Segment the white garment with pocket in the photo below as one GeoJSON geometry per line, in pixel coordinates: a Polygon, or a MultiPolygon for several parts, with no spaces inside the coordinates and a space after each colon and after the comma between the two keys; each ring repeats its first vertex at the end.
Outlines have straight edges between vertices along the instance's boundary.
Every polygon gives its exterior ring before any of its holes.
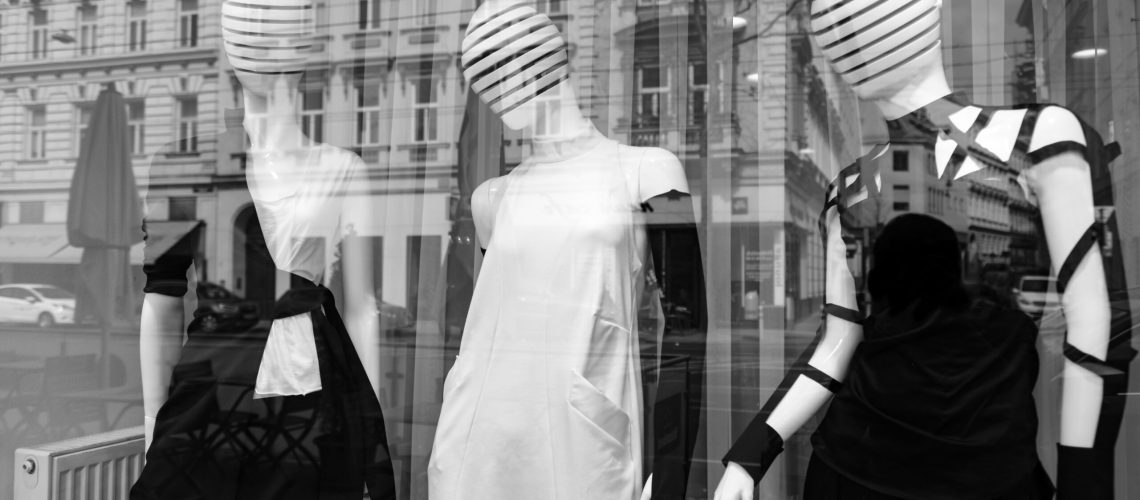
{"type": "Polygon", "coordinates": [[[647,248],[641,202],[672,190],[688,192],[683,170],[674,156],[660,149],[623,147],[593,131],[593,135],[561,145],[557,154],[526,161],[506,176],[489,180],[474,191],[472,204],[479,240],[487,250],[475,287],[458,359],[446,378],[440,417],[429,466],[429,497],[435,500],[484,499],[578,499],[637,500],[641,490],[642,432],[641,374],[637,316],[646,273],[647,248]]]}

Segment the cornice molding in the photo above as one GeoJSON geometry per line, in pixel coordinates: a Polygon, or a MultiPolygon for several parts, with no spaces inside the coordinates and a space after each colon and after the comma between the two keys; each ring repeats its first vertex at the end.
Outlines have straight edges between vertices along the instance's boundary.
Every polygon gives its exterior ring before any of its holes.
{"type": "MultiPolygon", "coordinates": [[[[108,56],[64,59],[51,59],[5,63],[0,63],[0,85],[38,77],[42,75],[57,75],[101,72],[109,76],[112,71],[119,69],[152,66],[158,67],[172,65],[186,66],[197,63],[207,63],[212,65],[218,62],[219,56],[217,48],[208,47],[193,48],[109,55],[108,56]]],[[[84,75],[97,81],[99,76],[84,75]]]]}

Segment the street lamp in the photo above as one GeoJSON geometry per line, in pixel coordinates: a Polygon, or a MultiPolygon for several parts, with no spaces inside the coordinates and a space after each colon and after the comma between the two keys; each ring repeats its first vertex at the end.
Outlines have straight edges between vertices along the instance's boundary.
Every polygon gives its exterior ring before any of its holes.
{"type": "Polygon", "coordinates": [[[66,44],[70,44],[75,42],[75,38],[68,33],[66,29],[61,29],[60,31],[51,35],[52,39],[66,44]]]}

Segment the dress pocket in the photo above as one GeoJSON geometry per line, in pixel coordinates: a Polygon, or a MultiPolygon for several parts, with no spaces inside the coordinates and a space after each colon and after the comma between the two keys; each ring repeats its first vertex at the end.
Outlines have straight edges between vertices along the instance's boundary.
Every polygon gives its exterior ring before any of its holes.
{"type": "Polygon", "coordinates": [[[638,482],[631,443],[631,421],[627,413],[576,371],[571,370],[568,399],[571,413],[571,425],[566,451],[573,464],[573,474],[581,489],[576,498],[635,500],[638,482]]]}
{"type": "Polygon", "coordinates": [[[575,371],[571,370],[571,378],[568,398],[572,408],[588,421],[604,433],[615,444],[624,450],[629,445],[630,418],[622,409],[586,379],[575,371]]]}

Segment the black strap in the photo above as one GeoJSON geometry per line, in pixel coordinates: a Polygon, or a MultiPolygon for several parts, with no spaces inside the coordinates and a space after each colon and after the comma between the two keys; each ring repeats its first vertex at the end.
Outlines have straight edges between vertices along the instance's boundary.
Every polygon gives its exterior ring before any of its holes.
{"type": "Polygon", "coordinates": [[[948,125],[941,129],[942,135],[954,141],[955,147],[941,177],[948,180],[955,180],[965,161],[970,155],[970,148],[976,148],[988,151],[989,150],[976,144],[976,136],[988,126],[992,118],[993,111],[985,109],[981,109],[976,119],[966,131],[959,131],[955,128],[948,125]]]}
{"type": "Polygon", "coordinates": [[[1080,350],[1066,341],[1063,345],[1063,354],[1065,358],[1099,376],[1102,378],[1122,374],[1123,372],[1104,361],[1080,350]]]}
{"type": "Polygon", "coordinates": [[[722,460],[726,466],[729,462],[735,462],[746,470],[755,482],[759,482],[764,476],[767,471],[784,449],[784,443],[779,434],[766,423],[766,419],[761,416],[756,416],[733,444],[722,460]]]}
{"type": "Polygon", "coordinates": [[[862,325],[863,321],[863,316],[859,311],[841,306],[831,303],[824,304],[823,310],[824,314],[833,316],[855,324],[862,325]]]}
{"type": "Polygon", "coordinates": [[[1029,160],[1035,164],[1058,155],[1069,152],[1074,152],[1084,157],[1087,149],[1085,145],[1075,141],[1070,141],[1066,140],[1050,144],[1034,151],[1028,153],[1029,160]]]}
{"type": "Polygon", "coordinates": [[[1110,163],[1122,155],[1122,148],[1118,141],[1113,142],[1102,146],[1102,161],[1105,163],[1110,163]]]}
{"type": "Polygon", "coordinates": [[[816,382],[832,393],[837,393],[842,386],[842,383],[819,369],[809,364],[808,364],[805,371],[803,373],[804,376],[816,382]]]}
{"type": "Polygon", "coordinates": [[[1076,269],[1084,259],[1088,252],[1094,248],[1102,233],[1102,223],[1098,222],[1094,222],[1079,239],[1070,252],[1057,274],[1057,289],[1058,293],[1063,294],[1076,269]]]}
{"type": "Polygon", "coordinates": [[[1021,151],[1028,151],[1031,143],[1033,133],[1036,128],[1037,119],[1042,108],[1042,106],[1034,104],[1015,106],[1018,110],[1023,108],[1027,110],[1025,117],[1023,119],[1016,143],[1016,150],[1021,151]]]}

